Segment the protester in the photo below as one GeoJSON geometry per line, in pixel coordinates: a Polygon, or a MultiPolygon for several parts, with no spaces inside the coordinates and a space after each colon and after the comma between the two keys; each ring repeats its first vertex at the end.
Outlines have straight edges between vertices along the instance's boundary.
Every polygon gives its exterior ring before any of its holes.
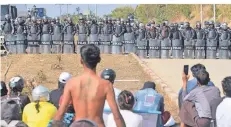
{"type": "Polygon", "coordinates": [[[1,97],[7,95],[8,91],[6,85],[4,81],[1,81],[0,87],[1,93],[1,97]]]}
{"type": "Polygon", "coordinates": [[[24,105],[30,102],[30,100],[24,96],[21,95],[20,89],[22,89],[24,84],[23,85],[23,80],[21,77],[15,78],[17,77],[13,77],[10,81],[9,85],[11,86],[12,92],[8,97],[7,93],[8,91],[5,83],[3,82],[1,82],[1,97],[3,94],[3,98],[1,98],[1,119],[0,126],[3,127],[28,127],[25,123],[21,121],[22,119],[22,115],[21,113],[24,107],[24,105]],[[14,84],[14,87],[12,87],[12,84],[14,84]],[[15,93],[19,92],[18,93],[18,94],[15,93]],[[22,103],[23,101],[23,105],[22,103]]]}
{"type": "MultiPolygon", "coordinates": [[[[101,74],[101,78],[107,80],[111,82],[113,86],[116,76],[116,74],[114,70],[110,69],[104,69],[101,74]]],[[[115,95],[116,102],[118,99],[118,97],[121,92],[121,90],[117,88],[113,87],[115,95]]],[[[107,101],[105,101],[104,110],[110,110],[110,108],[107,101]]]]}
{"type": "Polygon", "coordinates": [[[58,82],[58,89],[56,89],[50,92],[50,101],[57,109],[59,108],[59,104],[60,96],[63,94],[64,88],[68,80],[72,77],[71,74],[70,74],[67,72],[62,72],[59,77],[58,82]]]}
{"type": "Polygon", "coordinates": [[[24,122],[30,127],[45,127],[47,126],[49,121],[52,119],[55,114],[57,110],[55,106],[47,101],[49,101],[49,89],[41,85],[35,87],[32,92],[32,100],[34,101],[25,106],[25,108],[23,112],[23,122],[24,122]]]}
{"type": "MultiPolygon", "coordinates": [[[[132,112],[133,106],[135,104],[135,100],[133,94],[130,92],[125,90],[123,91],[119,94],[118,101],[118,102],[120,109],[120,111],[125,121],[126,125],[126,127],[142,127],[143,125],[143,120],[142,116],[139,115],[132,112]]],[[[114,114],[110,114],[108,117],[107,123],[107,127],[117,127],[114,120],[113,115],[114,114]]]]}
{"type": "MultiPolygon", "coordinates": [[[[30,104],[30,100],[28,96],[23,94],[22,95],[22,91],[24,87],[24,79],[20,76],[14,76],[16,77],[12,77],[9,82],[9,88],[10,90],[8,92],[10,91],[9,95],[2,96],[1,99],[2,103],[3,101],[6,102],[3,100],[13,100],[17,102],[21,108],[22,112],[24,108],[29,102],[30,104]]],[[[2,113],[6,111],[5,109],[3,112],[2,110],[2,113]]],[[[3,105],[3,103],[0,104],[3,105]]]]}
{"type": "Polygon", "coordinates": [[[154,82],[153,82],[147,81],[149,82],[145,82],[143,88],[136,92],[135,95],[136,103],[134,107],[134,110],[141,110],[148,113],[149,111],[149,113],[153,111],[160,111],[162,114],[162,122],[163,124],[167,123],[169,119],[171,116],[169,112],[164,110],[164,99],[162,95],[158,93],[157,92],[155,89],[156,86],[154,82]]]}
{"type": "Polygon", "coordinates": [[[188,126],[207,127],[209,127],[212,117],[212,112],[210,107],[212,106],[211,103],[214,99],[216,99],[220,98],[220,92],[218,88],[214,86],[209,86],[208,83],[210,81],[209,74],[206,70],[202,69],[203,70],[198,71],[197,75],[196,75],[198,87],[197,87],[187,94],[186,92],[187,84],[189,77],[189,75],[185,75],[184,71],[182,74],[183,87],[183,91],[182,96],[184,101],[182,107],[180,111],[181,125],[181,127],[188,126]]]}
{"type": "MultiPolygon", "coordinates": [[[[201,64],[197,64],[193,66],[192,65],[191,70],[193,78],[194,79],[189,80],[187,83],[186,89],[186,93],[188,93],[197,87],[198,87],[197,82],[197,77],[196,79],[197,73],[201,70],[206,70],[205,66],[201,64]]],[[[182,98],[182,94],[183,88],[181,88],[178,95],[178,104],[180,109],[181,107],[181,106],[183,102],[182,98]]],[[[208,84],[210,86],[214,86],[213,82],[209,81],[208,84]]]]}
{"type": "MultiPolygon", "coordinates": [[[[69,127],[73,121],[75,114],[73,104],[71,100],[68,106],[67,110],[64,115],[62,126],[69,127]]],[[[52,124],[53,120],[50,120],[50,121],[47,127],[52,127],[52,124]]],[[[60,106],[63,100],[62,98],[64,97],[61,96],[59,102],[59,104],[60,106]]]]}
{"type": "Polygon", "coordinates": [[[231,119],[231,76],[224,78],[222,82],[222,86],[223,90],[225,96],[221,103],[218,106],[216,112],[216,119],[217,127],[231,127],[231,121],[230,123],[231,119]]]}
{"type": "Polygon", "coordinates": [[[112,84],[108,81],[104,80],[99,76],[96,73],[96,68],[97,64],[101,61],[100,55],[100,51],[98,47],[94,45],[90,44],[91,45],[85,45],[80,49],[81,61],[82,66],[83,64],[84,71],[82,75],[73,78],[68,81],[66,86],[64,90],[63,99],[63,101],[59,108],[57,113],[54,118],[51,126],[55,126],[59,125],[68,106],[70,101],[72,100],[74,108],[76,113],[75,120],[86,119],[96,122],[99,127],[105,127],[102,116],[105,100],[105,98],[108,102],[114,116],[114,118],[116,122],[117,127],[125,127],[125,123],[120,113],[115,100],[115,97],[112,84]]]}

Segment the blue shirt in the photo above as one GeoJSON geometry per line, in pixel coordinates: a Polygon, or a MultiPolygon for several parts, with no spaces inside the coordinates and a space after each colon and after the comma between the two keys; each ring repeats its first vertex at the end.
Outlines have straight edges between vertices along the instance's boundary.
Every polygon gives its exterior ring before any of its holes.
{"type": "Polygon", "coordinates": [[[137,111],[142,111],[148,113],[154,111],[159,111],[163,112],[164,110],[164,100],[163,96],[156,92],[154,89],[150,88],[145,88],[147,89],[140,90],[136,92],[135,96],[136,102],[133,109],[137,111]]]}

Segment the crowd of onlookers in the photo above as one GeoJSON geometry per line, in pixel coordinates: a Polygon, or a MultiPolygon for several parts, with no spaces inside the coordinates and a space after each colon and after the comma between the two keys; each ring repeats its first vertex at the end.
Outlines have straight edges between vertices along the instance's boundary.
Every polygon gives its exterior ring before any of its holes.
{"type": "MultiPolygon", "coordinates": [[[[127,90],[122,91],[114,87],[113,86],[116,76],[116,72],[111,69],[105,69],[99,74],[96,73],[96,65],[101,61],[99,48],[94,45],[86,45],[81,48],[81,63],[83,66],[84,70],[83,74],[73,78],[70,73],[66,72],[61,73],[58,79],[58,88],[50,92],[49,89],[42,85],[36,86],[32,91],[32,95],[31,99],[22,93],[24,86],[24,79],[20,76],[16,76],[10,79],[8,85],[2,81],[0,86],[1,92],[1,127],[9,127],[13,126],[20,127],[87,127],[126,127],[145,127],[143,116],[137,112],[151,114],[156,111],[160,111],[160,122],[156,121],[156,127],[163,126],[170,126],[168,123],[174,124],[174,119],[168,111],[165,111],[164,101],[164,97],[156,91],[154,82],[149,81],[144,83],[144,87],[134,93],[127,90]],[[103,117],[105,111],[111,111],[105,122],[103,117]]],[[[179,103],[180,111],[179,115],[181,120],[181,127],[231,127],[231,123],[229,122],[231,113],[229,110],[231,106],[231,77],[227,77],[223,79],[222,84],[223,91],[225,96],[221,98],[219,89],[210,81],[209,74],[203,64],[197,64],[190,68],[193,75],[193,79],[189,81],[189,75],[182,73],[183,86],[179,93],[179,103]]]]}

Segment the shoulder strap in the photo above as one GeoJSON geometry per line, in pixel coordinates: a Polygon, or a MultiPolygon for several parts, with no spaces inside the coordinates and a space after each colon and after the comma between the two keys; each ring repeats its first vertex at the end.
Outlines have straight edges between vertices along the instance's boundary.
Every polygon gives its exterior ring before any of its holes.
{"type": "Polygon", "coordinates": [[[8,127],[16,127],[16,125],[20,122],[17,120],[12,120],[8,125],[8,127]]]}

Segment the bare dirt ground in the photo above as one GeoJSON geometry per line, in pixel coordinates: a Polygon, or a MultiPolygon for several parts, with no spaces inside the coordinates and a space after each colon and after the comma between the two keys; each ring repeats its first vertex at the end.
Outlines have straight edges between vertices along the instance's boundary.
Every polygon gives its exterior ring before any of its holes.
{"type": "MultiPolygon", "coordinates": [[[[1,57],[1,80],[5,79],[4,78],[4,74],[9,63],[12,62],[12,64],[7,74],[6,78],[6,82],[8,82],[10,78],[16,75],[20,75],[20,76],[24,77],[27,82],[27,88],[31,84],[27,81],[35,81],[35,84],[42,84],[51,89],[57,88],[57,84],[60,73],[65,71],[70,73],[74,76],[76,76],[83,72],[83,69],[80,63],[80,56],[75,54],[69,54],[55,55],[51,54],[41,55],[43,54],[36,55],[32,55],[26,54],[28,55],[11,55],[7,57],[1,57]]],[[[117,80],[139,80],[139,82],[116,82],[114,86],[122,90],[126,89],[134,92],[142,88],[144,81],[150,81],[151,79],[142,69],[138,62],[130,55],[126,56],[122,55],[104,55],[103,53],[101,62],[98,66],[97,71],[98,73],[105,68],[111,68],[115,70],[117,74],[117,80]]],[[[178,109],[174,102],[171,101],[167,94],[163,92],[157,84],[157,91],[163,95],[165,99],[165,109],[171,112],[177,122],[179,122],[178,113],[178,109]]],[[[31,89],[25,91],[30,93],[31,89]]]]}

